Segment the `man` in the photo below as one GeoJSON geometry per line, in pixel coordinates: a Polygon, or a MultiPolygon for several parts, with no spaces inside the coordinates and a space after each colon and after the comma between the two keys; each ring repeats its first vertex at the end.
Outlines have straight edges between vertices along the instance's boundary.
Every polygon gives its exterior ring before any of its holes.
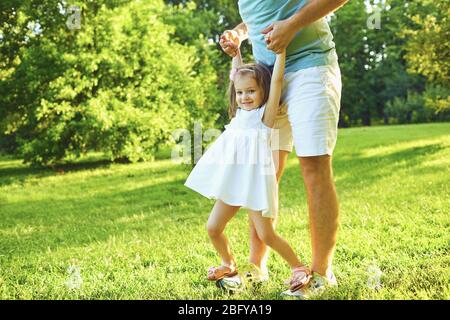
{"type": "MultiPolygon", "coordinates": [[[[288,155],[294,143],[307,193],[312,249],[312,279],[307,286],[293,292],[287,291],[287,294],[306,297],[312,293],[321,291],[328,285],[336,285],[337,283],[332,271],[332,260],[337,235],[339,210],[338,201],[333,178],[331,157],[336,143],[341,93],[341,80],[335,47],[330,29],[324,17],[345,4],[349,0],[239,0],[238,5],[243,22],[232,30],[224,31],[220,43],[224,51],[231,56],[235,55],[242,41],[249,38],[252,45],[253,55],[257,62],[270,66],[275,62],[275,54],[285,49],[287,53],[283,94],[282,100],[287,109],[287,115],[281,107],[275,128],[280,129],[274,149],[274,158],[278,166],[277,178],[281,178],[288,155]]],[[[268,256],[268,249],[257,236],[255,230],[251,226],[250,251],[250,261],[263,278],[267,273],[266,261],[268,256]]],[[[227,278],[221,285],[227,287],[227,278]]]]}

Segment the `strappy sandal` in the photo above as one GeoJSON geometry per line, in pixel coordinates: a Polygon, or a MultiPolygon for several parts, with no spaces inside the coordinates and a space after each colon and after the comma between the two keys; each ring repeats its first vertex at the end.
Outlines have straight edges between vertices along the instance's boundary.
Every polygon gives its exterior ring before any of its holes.
{"type": "Polygon", "coordinates": [[[217,267],[210,267],[208,271],[207,279],[211,281],[215,281],[223,279],[225,277],[231,277],[237,275],[237,271],[236,267],[230,267],[222,265],[221,265],[217,267]]]}
{"type": "Polygon", "coordinates": [[[302,288],[306,285],[308,284],[312,277],[312,274],[309,268],[305,266],[301,266],[294,269],[292,273],[292,277],[285,283],[290,286],[289,287],[290,292],[294,292],[302,288]]]}

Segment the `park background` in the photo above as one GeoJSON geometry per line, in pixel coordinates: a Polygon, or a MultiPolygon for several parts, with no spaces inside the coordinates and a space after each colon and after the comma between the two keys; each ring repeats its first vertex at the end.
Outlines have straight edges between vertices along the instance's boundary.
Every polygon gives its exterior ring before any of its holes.
{"type": "MultiPolygon", "coordinates": [[[[174,131],[182,128],[194,134],[195,125],[222,130],[227,121],[227,91],[230,60],[218,47],[218,35],[240,22],[236,1],[164,1],[160,0],[122,1],[5,1],[0,3],[0,299],[277,299],[289,272],[282,260],[272,252],[269,264],[272,279],[262,287],[245,291],[230,297],[205,280],[206,268],[219,262],[207,238],[204,226],[212,203],[182,186],[192,165],[174,163],[170,158],[175,144],[174,131]]],[[[343,77],[343,89],[339,137],[334,158],[336,184],[341,203],[341,224],[334,266],[341,287],[324,295],[323,299],[450,299],[449,174],[450,117],[449,78],[449,3],[442,0],[386,1],[351,1],[327,19],[333,32],[343,77]]],[[[306,263],[311,262],[305,193],[294,154],[290,156],[280,187],[280,234],[289,240],[306,263]]],[[[248,254],[247,222],[243,210],[227,230],[239,261],[244,265],[248,254]]],[[[250,44],[243,44],[243,53],[247,62],[252,60],[250,44]]]]}

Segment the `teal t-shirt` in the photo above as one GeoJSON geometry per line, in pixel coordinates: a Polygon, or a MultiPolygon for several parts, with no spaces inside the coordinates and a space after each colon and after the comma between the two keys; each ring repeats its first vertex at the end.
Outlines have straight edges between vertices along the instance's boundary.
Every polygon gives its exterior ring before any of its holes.
{"type": "MultiPolygon", "coordinates": [[[[246,24],[250,41],[252,45],[253,55],[257,62],[270,66],[274,64],[275,60],[275,54],[266,48],[264,37],[260,32],[274,22],[287,19],[308,3],[308,0],[238,0],[239,10],[242,20],[246,24]]],[[[293,39],[286,51],[286,64],[285,73],[292,72],[311,67],[331,64],[337,61],[337,56],[331,31],[325,18],[322,18],[299,31],[293,39]]]]}

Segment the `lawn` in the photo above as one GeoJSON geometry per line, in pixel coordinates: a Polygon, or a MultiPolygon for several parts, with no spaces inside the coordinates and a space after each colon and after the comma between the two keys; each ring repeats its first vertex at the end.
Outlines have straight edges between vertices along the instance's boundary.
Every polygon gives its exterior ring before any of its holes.
{"type": "MultiPolygon", "coordinates": [[[[127,164],[110,163],[95,153],[74,163],[52,168],[36,169],[23,165],[20,160],[7,156],[0,157],[0,299],[278,299],[290,272],[283,260],[272,251],[269,262],[271,279],[264,285],[229,296],[205,279],[208,267],[219,263],[204,227],[213,202],[183,187],[190,168],[165,159],[147,163],[127,164]]],[[[320,299],[450,299],[450,191],[450,123],[418,125],[341,129],[334,157],[334,170],[341,211],[339,235],[334,262],[334,270],[340,286],[325,293],[320,299]]],[[[304,262],[309,264],[311,260],[305,192],[296,157],[291,153],[280,187],[280,217],[278,230],[294,247],[304,262]]],[[[239,265],[245,266],[248,254],[248,228],[246,212],[242,209],[226,230],[239,265]]]]}

